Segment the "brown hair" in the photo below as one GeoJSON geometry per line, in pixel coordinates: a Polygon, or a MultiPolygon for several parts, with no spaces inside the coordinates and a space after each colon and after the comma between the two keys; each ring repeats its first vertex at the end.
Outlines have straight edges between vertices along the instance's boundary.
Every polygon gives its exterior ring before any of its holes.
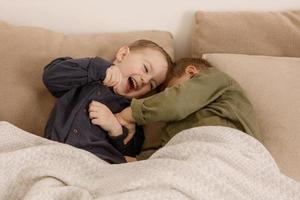
{"type": "Polygon", "coordinates": [[[171,72],[174,65],[174,64],[169,54],[160,46],[156,43],[152,41],[144,39],[140,39],[142,40],[138,40],[128,45],[129,49],[135,51],[133,50],[138,50],[148,48],[159,51],[161,53],[162,53],[166,60],[168,65],[167,68],[167,77],[170,72],[171,72]]]}
{"type": "Polygon", "coordinates": [[[184,58],[177,60],[175,63],[175,65],[172,70],[170,75],[173,76],[179,77],[180,76],[184,73],[185,68],[190,65],[192,65],[196,67],[196,68],[200,70],[200,69],[204,69],[210,67],[211,67],[210,63],[207,61],[201,58],[184,58]]]}
{"type": "Polygon", "coordinates": [[[184,72],[187,66],[192,65],[196,67],[198,69],[204,69],[210,67],[212,67],[209,62],[203,59],[199,58],[181,58],[174,63],[174,66],[168,74],[166,79],[159,89],[160,89],[160,91],[164,90],[168,85],[170,80],[175,76],[176,77],[180,77],[184,72]]]}

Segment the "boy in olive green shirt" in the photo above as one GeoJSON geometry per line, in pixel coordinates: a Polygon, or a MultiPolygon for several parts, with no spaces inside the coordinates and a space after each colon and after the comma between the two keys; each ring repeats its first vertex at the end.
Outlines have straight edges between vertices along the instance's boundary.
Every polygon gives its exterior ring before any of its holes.
{"type": "Polygon", "coordinates": [[[162,145],[164,145],[175,135],[181,131],[189,128],[201,126],[222,126],[231,127],[242,131],[252,136],[261,141],[261,136],[255,118],[252,105],[237,82],[223,72],[214,67],[210,66],[208,62],[202,59],[192,58],[185,58],[176,62],[174,67],[168,80],[168,88],[159,93],[144,99],[135,99],[131,102],[131,106],[125,109],[117,115],[117,118],[130,124],[135,122],[140,125],[155,122],[166,122],[166,126],[162,129],[162,145]]]}

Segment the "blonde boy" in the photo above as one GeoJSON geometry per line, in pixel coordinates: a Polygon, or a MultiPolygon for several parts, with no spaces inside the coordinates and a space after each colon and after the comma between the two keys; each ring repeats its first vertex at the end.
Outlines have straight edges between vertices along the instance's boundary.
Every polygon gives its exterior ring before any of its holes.
{"type": "Polygon", "coordinates": [[[135,134],[132,140],[125,139],[128,134],[128,129],[119,123],[113,113],[119,112],[130,105],[131,98],[138,98],[159,86],[166,78],[167,73],[172,64],[170,57],[160,46],[153,42],[148,40],[139,40],[127,46],[124,46],[119,49],[113,62],[98,57],[94,58],[89,58],[73,59],[69,57],[60,58],[56,59],[46,66],[44,70],[43,81],[47,88],[54,96],[58,98],[54,108],[52,111],[45,130],[45,137],[57,141],[69,144],[88,151],[103,159],[110,163],[121,163],[126,162],[124,155],[135,156],[140,150],[144,138],[142,133],[135,134]]]}

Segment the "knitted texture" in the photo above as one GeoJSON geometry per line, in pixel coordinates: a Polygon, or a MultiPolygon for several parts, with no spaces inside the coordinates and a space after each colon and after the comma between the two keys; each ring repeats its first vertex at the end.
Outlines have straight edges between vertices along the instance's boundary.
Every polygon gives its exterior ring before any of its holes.
{"type": "Polygon", "coordinates": [[[230,128],[211,126],[195,128],[183,131],[177,135],[164,147],[155,153],[148,160],[116,165],[110,165],[90,153],[65,144],[54,142],[26,132],[6,122],[0,122],[0,199],[6,200],[11,199],[41,200],[52,199],[75,199],[131,200],[170,199],[174,200],[197,199],[225,199],[286,200],[300,200],[300,188],[299,183],[282,174],[270,154],[258,141],[244,133],[230,128]]]}

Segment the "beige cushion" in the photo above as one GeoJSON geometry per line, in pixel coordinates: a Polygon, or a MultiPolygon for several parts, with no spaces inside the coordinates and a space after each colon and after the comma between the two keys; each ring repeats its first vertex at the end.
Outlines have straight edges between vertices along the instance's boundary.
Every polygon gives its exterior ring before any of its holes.
{"type": "MultiPolygon", "coordinates": [[[[139,39],[149,39],[160,44],[173,58],[172,34],[162,31],[145,31],[139,32],[117,33],[77,34],[64,34],[40,28],[32,27],[16,27],[0,21],[0,92],[1,96],[0,101],[0,120],[8,121],[27,131],[40,135],[42,135],[45,124],[48,118],[49,113],[54,104],[54,99],[45,88],[42,82],[42,75],[43,67],[56,57],[66,56],[70,56],[75,58],[100,56],[112,60],[117,49],[123,45],[139,39]]],[[[148,140],[152,141],[152,132],[146,132],[147,147],[151,146],[148,140]]]]}
{"type": "Polygon", "coordinates": [[[192,56],[198,56],[207,53],[233,53],[259,55],[286,56],[293,57],[300,57],[300,11],[268,12],[208,12],[198,11],[196,14],[196,23],[192,39],[192,56]]]}
{"type": "Polygon", "coordinates": [[[278,57],[255,56],[232,54],[205,54],[203,57],[213,65],[226,72],[239,82],[246,92],[255,109],[257,115],[257,119],[260,125],[265,145],[277,162],[281,170],[286,174],[300,181],[300,118],[300,58],[278,57]]]}

